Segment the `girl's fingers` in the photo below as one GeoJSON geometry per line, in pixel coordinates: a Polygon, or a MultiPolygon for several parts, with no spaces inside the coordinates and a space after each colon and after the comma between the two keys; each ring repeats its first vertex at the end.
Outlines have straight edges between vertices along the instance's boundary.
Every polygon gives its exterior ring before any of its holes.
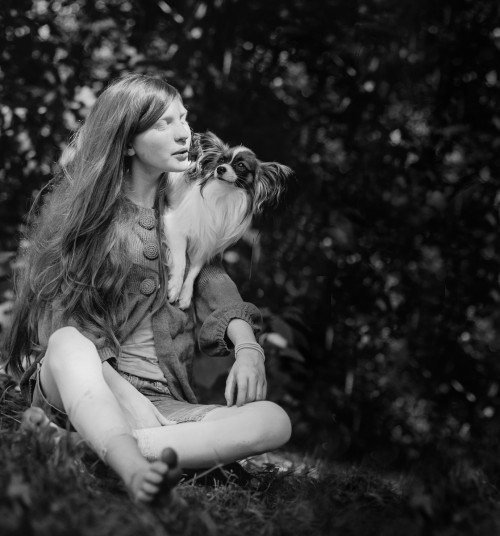
{"type": "Polygon", "coordinates": [[[247,386],[247,395],[245,399],[245,402],[252,402],[256,400],[258,385],[256,380],[254,379],[249,379],[247,386]]]}
{"type": "Polygon", "coordinates": [[[247,380],[245,377],[244,379],[240,379],[238,383],[238,389],[236,405],[240,406],[244,405],[247,400],[248,385],[247,380]]]}
{"type": "Polygon", "coordinates": [[[235,392],[235,384],[234,375],[231,370],[226,382],[225,397],[227,404],[229,407],[233,405],[233,403],[235,392]]]}
{"type": "Polygon", "coordinates": [[[258,383],[258,385],[256,395],[256,400],[264,400],[265,398],[265,381],[262,381],[258,383]]]}

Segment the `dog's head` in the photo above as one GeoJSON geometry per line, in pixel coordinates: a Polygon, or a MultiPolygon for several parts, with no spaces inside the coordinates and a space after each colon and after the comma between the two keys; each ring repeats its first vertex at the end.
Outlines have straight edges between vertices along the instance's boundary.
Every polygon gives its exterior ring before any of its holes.
{"type": "Polygon", "coordinates": [[[210,181],[214,180],[223,181],[229,185],[246,190],[252,201],[252,213],[260,213],[264,206],[277,204],[285,189],[288,177],[292,174],[292,170],[288,167],[275,162],[261,162],[251,150],[241,145],[232,147],[226,144],[210,131],[200,135],[198,139],[199,147],[199,155],[193,173],[200,182],[202,188],[210,181]]]}

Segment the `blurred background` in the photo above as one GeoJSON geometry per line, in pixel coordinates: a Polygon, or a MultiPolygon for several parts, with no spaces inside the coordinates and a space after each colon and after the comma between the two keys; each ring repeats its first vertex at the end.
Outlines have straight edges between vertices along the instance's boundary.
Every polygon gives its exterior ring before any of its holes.
{"type": "MultiPolygon", "coordinates": [[[[0,338],[7,328],[12,300],[12,262],[32,197],[50,179],[52,167],[71,134],[108,81],[127,71],[164,75],[183,95],[194,131],[212,130],[229,143],[249,145],[262,160],[275,160],[292,167],[296,173],[281,208],[256,221],[251,233],[225,255],[225,265],[246,299],[261,307],[266,325],[261,340],[268,355],[269,397],[284,406],[295,424],[292,445],[321,457],[357,460],[391,468],[427,459],[440,451],[451,453],[493,453],[499,438],[500,396],[500,297],[499,276],[500,24],[498,3],[484,0],[218,0],[3,0],[0,9],[0,338]]],[[[196,374],[202,400],[218,400],[224,380],[219,370],[201,360],[196,374]]]]}

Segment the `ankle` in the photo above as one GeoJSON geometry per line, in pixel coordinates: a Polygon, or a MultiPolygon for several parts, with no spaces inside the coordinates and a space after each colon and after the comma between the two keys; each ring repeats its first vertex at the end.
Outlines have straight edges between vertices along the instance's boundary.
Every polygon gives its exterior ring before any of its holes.
{"type": "Polygon", "coordinates": [[[148,461],[144,458],[140,452],[136,441],[134,437],[128,434],[120,434],[109,439],[99,455],[103,461],[113,469],[122,479],[126,485],[130,484],[136,474],[148,466],[148,461]]]}

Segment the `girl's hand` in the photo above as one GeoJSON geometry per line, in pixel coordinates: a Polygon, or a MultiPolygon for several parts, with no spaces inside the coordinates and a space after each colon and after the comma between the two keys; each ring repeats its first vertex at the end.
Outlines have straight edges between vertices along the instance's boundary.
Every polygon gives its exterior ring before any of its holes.
{"type": "Polygon", "coordinates": [[[239,351],[236,360],[231,369],[226,382],[225,396],[228,407],[232,406],[235,402],[237,406],[241,406],[246,403],[261,400],[265,400],[267,392],[267,386],[264,361],[260,353],[254,349],[244,348],[239,351]],[[236,394],[236,403],[234,400],[236,394]]]}

